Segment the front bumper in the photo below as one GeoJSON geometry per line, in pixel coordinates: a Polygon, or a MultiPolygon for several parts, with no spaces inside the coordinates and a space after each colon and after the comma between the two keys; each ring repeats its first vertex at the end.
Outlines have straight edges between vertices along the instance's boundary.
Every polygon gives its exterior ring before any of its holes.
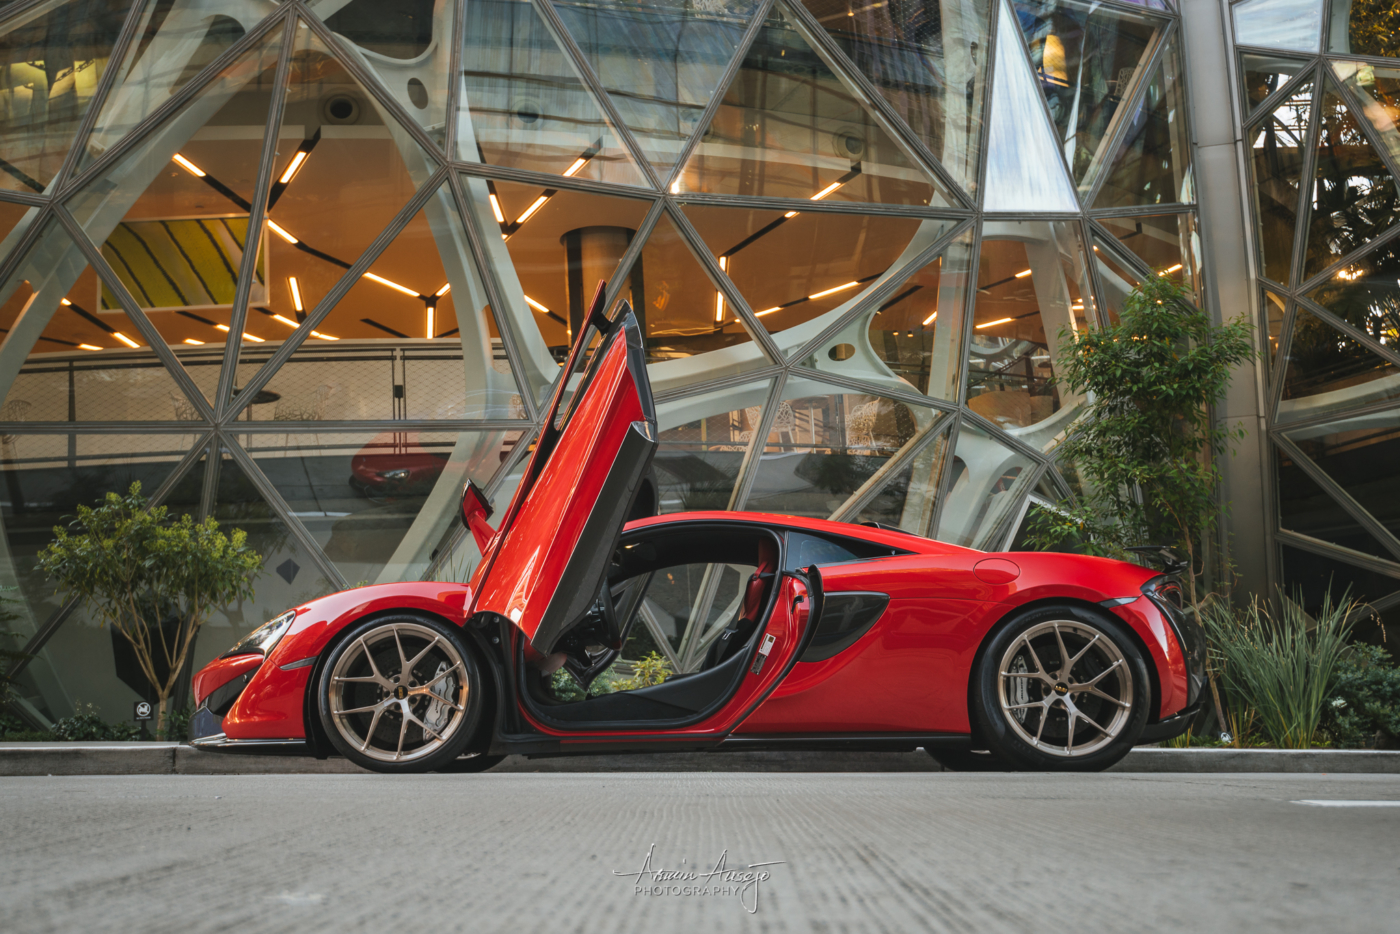
{"type": "Polygon", "coordinates": [[[1182,735],[1189,729],[1202,708],[1201,702],[1197,701],[1176,714],[1165,718],[1157,722],[1146,725],[1137,742],[1138,745],[1146,745],[1165,741],[1182,735]]]}

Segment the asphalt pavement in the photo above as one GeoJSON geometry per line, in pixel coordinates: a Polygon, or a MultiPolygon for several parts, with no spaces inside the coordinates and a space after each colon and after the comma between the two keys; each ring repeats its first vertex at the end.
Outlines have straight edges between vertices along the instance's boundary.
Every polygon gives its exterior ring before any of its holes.
{"type": "Polygon", "coordinates": [[[1385,775],[981,775],[946,773],[624,773],[451,775],[159,775],[0,777],[0,929],[6,932],[402,931],[627,932],[756,931],[905,932],[1395,931],[1400,887],[1400,777],[1385,775]]]}

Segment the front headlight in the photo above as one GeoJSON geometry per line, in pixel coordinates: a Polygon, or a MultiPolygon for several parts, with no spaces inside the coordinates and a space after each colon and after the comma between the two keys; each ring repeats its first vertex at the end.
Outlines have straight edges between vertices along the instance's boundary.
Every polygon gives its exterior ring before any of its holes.
{"type": "Polygon", "coordinates": [[[291,610],[263,624],[243,639],[221,657],[225,658],[256,653],[267,656],[296,618],[296,612],[291,610]]]}
{"type": "Polygon", "coordinates": [[[395,481],[405,480],[409,478],[411,474],[410,470],[406,468],[399,468],[381,472],[378,475],[382,478],[395,481]]]}

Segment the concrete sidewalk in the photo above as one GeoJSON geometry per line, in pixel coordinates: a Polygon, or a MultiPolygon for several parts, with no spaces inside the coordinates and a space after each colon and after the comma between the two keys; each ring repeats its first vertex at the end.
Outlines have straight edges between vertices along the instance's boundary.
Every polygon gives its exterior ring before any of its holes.
{"type": "MultiPolygon", "coordinates": [[[[342,757],[323,760],[298,756],[236,754],[199,749],[176,743],[115,742],[111,743],[0,743],[0,776],[183,774],[365,774],[342,757]]],[[[494,773],[685,772],[939,772],[941,766],[923,752],[766,752],[680,753],[529,758],[513,755],[490,771],[494,773]]],[[[1400,752],[1363,750],[1172,749],[1144,747],[1134,750],[1111,771],[1143,773],[1275,773],[1400,774],[1400,752]]]]}

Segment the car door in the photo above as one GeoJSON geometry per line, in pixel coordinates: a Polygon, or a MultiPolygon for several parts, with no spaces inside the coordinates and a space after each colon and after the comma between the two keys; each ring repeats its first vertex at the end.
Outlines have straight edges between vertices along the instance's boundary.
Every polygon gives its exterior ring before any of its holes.
{"type": "Polygon", "coordinates": [[[631,507],[646,479],[657,444],[655,409],[646,372],[642,336],[634,314],[625,303],[611,322],[595,310],[576,342],[519,487],[473,582],[474,612],[496,614],[513,622],[535,653],[549,655],[569,623],[582,617],[597,597],[631,507]],[[590,358],[585,352],[594,333],[602,336],[590,358]]]}

